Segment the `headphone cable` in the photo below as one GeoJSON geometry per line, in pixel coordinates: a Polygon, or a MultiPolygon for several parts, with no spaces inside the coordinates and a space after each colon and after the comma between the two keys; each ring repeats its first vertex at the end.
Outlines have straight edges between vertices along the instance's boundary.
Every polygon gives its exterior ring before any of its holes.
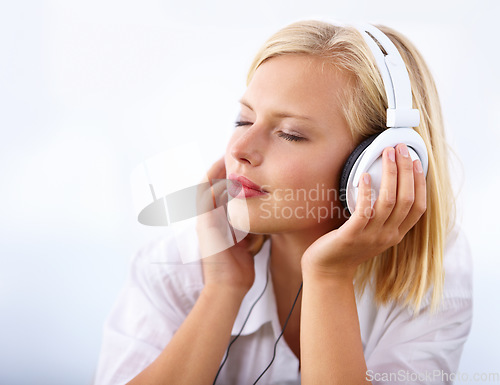
{"type": "MultiPolygon", "coordinates": [[[[269,260],[268,263],[268,267],[266,277],[266,282],[263,290],[259,296],[252,305],[248,313],[238,334],[231,340],[229,344],[223,361],[220,366],[213,382],[213,385],[215,385],[219,375],[228,358],[230,349],[234,342],[238,339],[242,332],[255,306],[264,294],[267,288],[269,280],[269,260]]],[[[293,303],[290,311],[285,321],[282,329],[280,334],[274,344],[273,352],[273,356],[271,360],[267,366],[264,370],[255,381],[253,384],[254,385],[258,382],[272,365],[276,356],[277,349],[277,345],[283,335],[289,320],[294,309],[303,287],[303,282],[301,282],[299,289],[293,303]]]]}
{"type": "Polygon", "coordinates": [[[263,372],[260,375],[253,384],[254,385],[258,382],[270,367],[272,364],[275,358],[276,354],[277,345],[279,341],[283,335],[288,322],[290,318],[295,306],[301,292],[303,286],[303,282],[302,281],[298,291],[293,303],[292,307],[285,321],[284,325],[280,334],[275,342],[274,347],[273,356],[270,362],[263,372]]]}
{"type": "Polygon", "coordinates": [[[215,385],[218,377],[229,356],[229,351],[234,342],[238,339],[242,332],[257,302],[261,299],[265,292],[267,288],[269,280],[269,267],[270,259],[269,257],[266,276],[266,280],[264,288],[258,297],[254,302],[251,307],[241,327],[239,332],[230,342],[227,348],[224,359],[220,366],[213,382],[213,385],[215,385]]]}

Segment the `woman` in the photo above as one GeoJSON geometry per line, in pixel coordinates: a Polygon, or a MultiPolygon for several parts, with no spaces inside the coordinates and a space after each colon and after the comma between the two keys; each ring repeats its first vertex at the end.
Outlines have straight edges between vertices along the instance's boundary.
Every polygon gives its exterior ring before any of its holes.
{"type": "MultiPolygon", "coordinates": [[[[218,161],[208,173],[209,179],[227,178],[234,181],[227,210],[232,227],[252,233],[237,245],[202,259],[200,264],[180,265],[173,235],[139,254],[132,265],[130,279],[106,324],[97,383],[206,384],[277,384],[450,383],[470,328],[472,307],[468,244],[454,223],[452,194],[447,166],[447,151],[437,93],[431,76],[420,54],[403,36],[385,27],[379,27],[394,43],[405,61],[412,86],[414,108],[420,110],[420,123],[415,129],[426,143],[429,167],[426,177],[420,160],[413,161],[405,144],[385,148],[382,155],[383,174],[376,202],[371,201],[371,177],[367,172],[361,176],[356,207],[351,216],[345,215],[338,192],[340,175],[349,155],[362,140],[386,129],[387,100],[381,75],[361,35],[353,28],[312,21],[292,24],[271,37],[254,59],[248,78],[248,87],[241,100],[241,113],[223,160],[218,161]],[[168,255],[168,264],[161,265],[149,263],[154,255],[168,255]]],[[[197,230],[201,248],[189,251],[203,254],[213,240],[205,234],[215,223],[200,218],[196,229],[187,230],[181,249],[194,242],[197,230]]]]}

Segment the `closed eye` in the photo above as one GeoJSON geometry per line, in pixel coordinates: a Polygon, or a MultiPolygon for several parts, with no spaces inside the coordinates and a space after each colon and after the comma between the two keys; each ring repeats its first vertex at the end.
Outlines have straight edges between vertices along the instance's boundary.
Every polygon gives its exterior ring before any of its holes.
{"type": "Polygon", "coordinates": [[[279,137],[289,141],[305,141],[306,139],[306,138],[290,134],[283,132],[279,132],[278,135],[279,137]]]}
{"type": "MultiPolygon", "coordinates": [[[[287,133],[281,131],[277,134],[278,136],[279,137],[291,142],[305,141],[307,139],[303,137],[287,133]]],[[[242,127],[249,126],[253,125],[253,123],[249,121],[243,121],[239,120],[235,122],[235,127],[242,127]]]]}

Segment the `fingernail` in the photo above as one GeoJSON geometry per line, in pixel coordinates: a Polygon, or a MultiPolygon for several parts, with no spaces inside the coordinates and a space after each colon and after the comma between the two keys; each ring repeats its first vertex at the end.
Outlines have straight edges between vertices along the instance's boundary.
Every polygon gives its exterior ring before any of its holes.
{"type": "Polygon", "coordinates": [[[367,186],[370,182],[370,175],[368,174],[364,174],[363,179],[364,182],[367,186]]]}
{"type": "Polygon", "coordinates": [[[405,144],[399,146],[399,150],[400,154],[404,157],[408,157],[409,155],[407,147],[405,144]]]}
{"type": "Polygon", "coordinates": [[[395,162],[395,152],[394,148],[390,148],[388,151],[388,155],[389,159],[393,162],[395,162]]]}
{"type": "Polygon", "coordinates": [[[419,173],[423,173],[423,170],[420,160],[416,160],[415,165],[415,170],[419,173]]]}

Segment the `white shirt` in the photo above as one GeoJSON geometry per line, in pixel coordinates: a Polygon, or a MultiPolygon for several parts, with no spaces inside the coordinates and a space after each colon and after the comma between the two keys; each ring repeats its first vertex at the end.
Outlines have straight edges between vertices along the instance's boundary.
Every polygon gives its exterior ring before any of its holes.
{"type": "MultiPolygon", "coordinates": [[[[444,294],[439,311],[433,315],[428,312],[428,296],[424,301],[423,310],[416,316],[408,309],[393,305],[375,307],[372,290],[367,289],[357,303],[363,349],[368,370],[367,377],[374,384],[399,384],[403,383],[448,384],[449,375],[456,372],[463,347],[469,332],[472,320],[472,262],[468,243],[463,233],[457,227],[449,236],[445,252],[445,279],[444,294]]],[[[137,254],[132,261],[128,280],[104,325],[102,349],[95,379],[95,385],[125,384],[155,360],[192,309],[203,287],[201,263],[182,264],[177,245],[182,244],[183,252],[198,253],[195,229],[190,227],[183,234],[184,240],[170,232],[165,238],[153,243],[137,254]]],[[[263,296],[256,304],[240,336],[230,349],[229,357],[217,380],[219,385],[240,385],[253,384],[272,359],[274,344],[281,331],[272,282],[270,278],[263,296]]],[[[300,384],[299,362],[284,339],[280,339],[273,364],[259,381],[260,385],[283,384],[300,384]]],[[[252,305],[265,288],[270,252],[269,240],[255,257],[256,278],[253,286],[244,299],[232,330],[233,337],[238,334],[252,305]]],[[[203,333],[211,330],[199,330],[203,333]]]]}

